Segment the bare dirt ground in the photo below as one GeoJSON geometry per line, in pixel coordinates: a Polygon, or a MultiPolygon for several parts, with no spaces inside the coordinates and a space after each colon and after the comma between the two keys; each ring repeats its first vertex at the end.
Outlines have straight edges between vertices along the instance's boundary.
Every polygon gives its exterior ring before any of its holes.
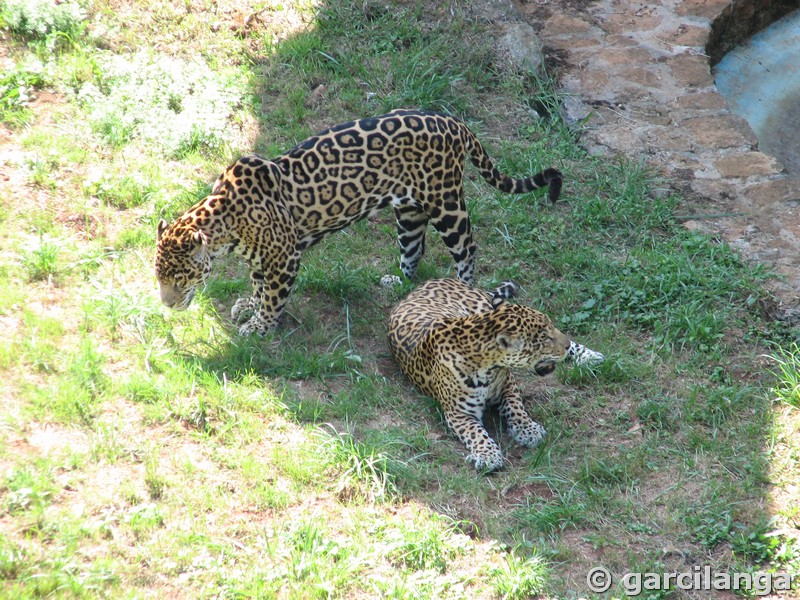
{"type": "MultiPolygon", "coordinates": [[[[726,0],[682,0],[646,4],[633,0],[576,0],[558,3],[548,0],[505,0],[498,2],[474,2],[472,6],[477,16],[493,22],[500,29],[523,20],[537,31],[566,96],[564,114],[568,120],[581,126],[581,142],[591,153],[610,154],[621,153],[650,165],[665,178],[662,193],[677,191],[685,198],[683,219],[686,226],[715,234],[741,251],[746,258],[772,268],[778,275],[771,287],[776,296],[775,317],[795,321],[800,319],[797,291],[800,287],[800,180],[790,176],[775,158],[759,151],[758,140],[747,123],[733,114],[714,84],[712,62],[732,36],[741,36],[741,29],[767,23],[747,24],[748,12],[726,0]]],[[[764,20],[764,11],[756,12],[750,18],[764,20]]]]}

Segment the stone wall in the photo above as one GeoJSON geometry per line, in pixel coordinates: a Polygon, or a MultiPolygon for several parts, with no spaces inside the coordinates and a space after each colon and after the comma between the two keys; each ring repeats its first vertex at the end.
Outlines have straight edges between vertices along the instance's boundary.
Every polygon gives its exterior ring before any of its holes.
{"type": "Polygon", "coordinates": [[[712,23],[706,50],[709,57],[711,66],[716,65],[726,53],[752,36],[789,13],[800,8],[800,0],[744,0],[731,2],[712,23]]]}
{"type": "MultiPolygon", "coordinates": [[[[563,117],[574,126],[588,152],[609,157],[619,153],[650,165],[662,180],[654,194],[677,190],[684,199],[679,213],[686,227],[712,233],[741,251],[746,258],[768,265],[783,277],[769,283],[779,302],[774,314],[800,322],[800,180],[789,176],[780,162],[759,148],[758,140],[747,122],[729,111],[728,104],[716,88],[711,68],[727,51],[800,6],[800,0],[669,0],[649,4],[636,0],[566,0],[560,1],[514,0],[519,13],[539,34],[548,55],[559,57],[559,82],[564,95],[563,117]]],[[[499,0],[485,1],[496,6],[499,0]]]]}

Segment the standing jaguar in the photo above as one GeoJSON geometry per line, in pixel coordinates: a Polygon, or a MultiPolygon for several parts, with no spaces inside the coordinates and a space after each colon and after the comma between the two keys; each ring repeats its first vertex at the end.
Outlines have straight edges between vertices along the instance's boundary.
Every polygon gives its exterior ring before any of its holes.
{"type": "Polygon", "coordinates": [[[514,440],[519,444],[530,447],[538,445],[546,434],[545,429],[527,415],[510,368],[528,368],[541,377],[553,373],[558,361],[571,357],[577,364],[596,365],[604,362],[604,356],[573,341],[555,327],[547,316],[531,308],[506,302],[518,288],[513,282],[506,282],[491,293],[474,288],[454,279],[436,279],[427,281],[415,289],[393,309],[389,317],[388,338],[391,351],[405,375],[423,392],[439,402],[448,425],[469,451],[467,461],[480,471],[492,471],[503,467],[503,457],[500,447],[489,435],[481,422],[487,407],[497,406],[514,440]]]}
{"type": "Polygon", "coordinates": [[[433,224],[456,262],[456,276],[467,284],[473,281],[476,248],[464,199],[463,180],[465,159],[467,154],[487,182],[506,193],[522,194],[547,186],[549,201],[557,201],[562,185],[562,174],[552,167],[523,179],[514,179],[500,173],[470,129],[453,116],[413,110],[397,110],[384,115],[338,125],[304,141],[286,153],[271,160],[254,155],[242,157],[229,166],[216,181],[210,194],[169,225],[163,221],[158,224],[155,269],[163,303],[176,309],[186,308],[211,270],[213,257],[233,251],[243,257],[251,269],[252,297],[239,299],[232,308],[232,318],[238,322],[252,315],[239,329],[240,334],[266,334],[275,328],[294,283],[302,252],[326,236],[391,205],[394,210],[401,253],[401,271],[411,279],[424,252],[427,223],[433,224]]]}

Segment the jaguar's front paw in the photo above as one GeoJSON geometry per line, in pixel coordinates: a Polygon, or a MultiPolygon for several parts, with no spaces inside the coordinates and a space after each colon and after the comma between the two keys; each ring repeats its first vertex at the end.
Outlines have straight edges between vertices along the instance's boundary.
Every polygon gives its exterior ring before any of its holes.
{"type": "Polygon", "coordinates": [[[231,309],[231,317],[234,322],[238,323],[244,320],[252,314],[254,306],[253,299],[252,297],[244,297],[237,300],[231,309]]]}
{"type": "Polygon", "coordinates": [[[512,438],[519,444],[528,447],[536,447],[541,443],[546,435],[546,431],[544,427],[534,421],[530,421],[521,425],[511,425],[510,430],[512,438]]]}
{"type": "Polygon", "coordinates": [[[239,329],[239,334],[242,336],[248,336],[252,334],[256,334],[262,337],[272,332],[275,327],[274,323],[270,323],[264,319],[260,315],[256,314],[243,325],[239,329]]]}
{"type": "Polygon", "coordinates": [[[466,461],[474,466],[475,469],[480,472],[490,472],[503,468],[504,460],[499,445],[492,448],[482,449],[475,449],[466,457],[466,461]]]}

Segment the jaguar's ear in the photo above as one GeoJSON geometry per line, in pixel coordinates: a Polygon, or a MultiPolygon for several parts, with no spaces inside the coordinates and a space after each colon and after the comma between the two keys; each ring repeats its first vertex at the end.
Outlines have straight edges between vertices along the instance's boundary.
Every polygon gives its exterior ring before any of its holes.
{"type": "Polygon", "coordinates": [[[518,336],[501,333],[496,338],[496,342],[501,349],[510,352],[517,352],[523,349],[524,345],[524,339],[520,336],[518,336]]]}
{"type": "Polygon", "coordinates": [[[163,234],[166,230],[168,228],[168,224],[165,220],[161,219],[158,224],[157,227],[157,241],[158,243],[161,239],[163,234]]]}
{"type": "Polygon", "coordinates": [[[203,232],[198,230],[191,234],[190,239],[193,247],[191,251],[192,255],[198,258],[205,256],[208,250],[209,240],[208,236],[203,232]]]}

